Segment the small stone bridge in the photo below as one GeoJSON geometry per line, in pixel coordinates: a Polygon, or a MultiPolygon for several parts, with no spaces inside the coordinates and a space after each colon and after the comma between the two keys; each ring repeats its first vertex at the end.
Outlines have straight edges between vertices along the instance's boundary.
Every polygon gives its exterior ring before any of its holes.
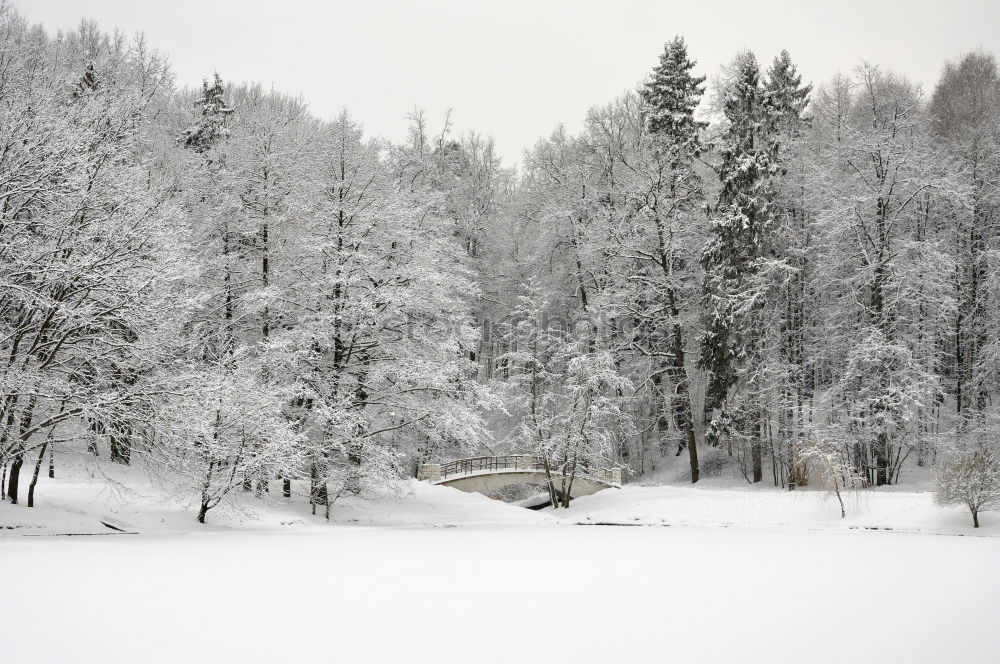
{"type": "Polygon", "coordinates": [[[421,464],[418,479],[468,492],[475,492],[488,495],[508,486],[524,484],[546,487],[551,479],[555,486],[557,494],[561,493],[564,480],[574,475],[570,492],[571,498],[592,494],[606,488],[621,488],[621,469],[593,468],[581,464],[574,474],[572,464],[557,465],[549,464],[550,472],[546,473],[545,457],[540,456],[522,455],[465,458],[441,464],[421,464]]]}

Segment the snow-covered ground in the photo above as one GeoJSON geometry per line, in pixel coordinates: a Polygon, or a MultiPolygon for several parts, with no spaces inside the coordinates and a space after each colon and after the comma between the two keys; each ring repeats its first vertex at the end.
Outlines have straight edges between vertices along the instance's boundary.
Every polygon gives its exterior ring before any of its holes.
{"type": "MultiPolygon", "coordinates": [[[[312,516],[305,497],[307,488],[296,481],[291,499],[282,499],[280,482],[272,482],[270,491],[262,501],[238,490],[225,502],[208,513],[207,523],[201,526],[194,521],[198,506],[195,496],[177,496],[166,487],[146,475],[141,468],[96,462],[86,455],[73,455],[58,459],[56,479],[40,478],[36,494],[36,507],[11,506],[0,500],[0,538],[25,535],[104,534],[113,533],[101,521],[110,521],[128,530],[146,534],[206,532],[290,531],[329,526],[322,515],[312,516]]],[[[481,524],[528,524],[554,521],[553,517],[522,509],[517,509],[477,494],[468,494],[411,480],[380,496],[363,498],[344,496],[336,501],[331,512],[331,523],[346,525],[411,526],[441,526],[481,524]]],[[[21,503],[25,502],[27,480],[23,473],[21,503]]]]}
{"type": "Polygon", "coordinates": [[[891,490],[869,490],[842,494],[847,517],[842,518],[836,496],[822,491],[802,490],[791,492],[763,487],[718,488],[707,485],[693,486],[628,486],[619,491],[606,490],[594,495],[577,499],[564,517],[579,523],[602,523],[622,525],[714,526],[731,527],[783,527],[811,529],[865,529],[937,534],[1000,536],[1000,513],[981,513],[981,529],[973,530],[971,517],[967,509],[958,506],[943,508],[934,503],[934,493],[891,490]]]}
{"type": "Polygon", "coordinates": [[[235,511],[209,513],[209,526],[195,524],[193,511],[161,497],[151,483],[122,506],[80,472],[75,480],[42,480],[37,509],[0,504],[0,531],[0,567],[4,572],[4,607],[0,612],[0,661],[39,662],[553,661],[830,662],[996,662],[1000,654],[1000,514],[983,514],[984,527],[974,532],[964,510],[936,508],[928,493],[873,491],[848,500],[848,519],[840,520],[838,503],[821,493],[714,487],[632,486],[578,499],[569,510],[535,512],[446,488],[408,482],[397,494],[372,500],[344,499],[335,506],[333,525],[310,515],[299,497],[256,508],[253,518],[235,511]],[[99,523],[103,514],[139,534],[116,534],[99,523]],[[110,533],[100,537],[48,536],[57,532],[110,533]],[[581,526],[576,523],[642,524],[649,527],[581,526]]]}
{"type": "Polygon", "coordinates": [[[1000,651],[1000,539],[763,528],[624,528],[506,525],[440,529],[337,527],[287,533],[208,533],[196,537],[172,535],[9,539],[0,543],[4,580],[3,660],[15,662],[341,662],[682,661],[925,662],[929,663],[996,662],[1000,651]]]}

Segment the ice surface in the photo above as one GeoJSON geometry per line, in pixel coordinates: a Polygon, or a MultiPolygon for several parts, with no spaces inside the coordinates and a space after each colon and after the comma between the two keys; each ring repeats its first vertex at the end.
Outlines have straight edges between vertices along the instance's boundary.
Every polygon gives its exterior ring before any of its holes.
{"type": "Polygon", "coordinates": [[[863,531],[811,531],[806,529],[683,527],[630,528],[508,524],[449,528],[378,528],[339,526],[285,533],[245,532],[81,538],[19,538],[0,541],[5,577],[4,660],[40,662],[370,662],[665,661],[942,662],[996,662],[1000,613],[1000,538],[948,537],[863,531]]]}

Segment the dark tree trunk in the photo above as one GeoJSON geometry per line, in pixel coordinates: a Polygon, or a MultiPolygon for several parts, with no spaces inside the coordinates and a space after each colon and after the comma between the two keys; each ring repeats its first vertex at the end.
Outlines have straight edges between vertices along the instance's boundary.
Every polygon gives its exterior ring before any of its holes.
{"type": "Polygon", "coordinates": [[[31,427],[35,406],[37,402],[36,397],[33,396],[23,411],[19,431],[19,437],[11,466],[11,472],[8,487],[8,495],[12,504],[16,504],[18,499],[19,479],[20,471],[24,461],[25,448],[27,433],[31,427]]]}
{"type": "MultiPolygon", "coordinates": [[[[205,523],[206,514],[210,507],[210,496],[209,492],[215,468],[215,461],[209,461],[201,495],[201,503],[197,519],[199,523],[205,523]]],[[[218,429],[219,416],[217,411],[216,426],[216,433],[218,429]]]]}
{"type": "MultiPolygon", "coordinates": [[[[691,403],[689,376],[686,371],[683,332],[680,323],[674,323],[671,330],[672,356],[671,376],[675,384],[674,409],[675,423],[685,436],[685,445],[688,449],[692,483],[696,483],[700,476],[696,443],[693,424],[693,409],[691,403]]],[[[668,294],[669,305],[672,318],[676,321],[680,317],[673,289],[669,289],[668,294]]],[[[661,251],[661,259],[664,263],[663,268],[667,272],[665,252],[661,251]]]]}
{"type": "Polygon", "coordinates": [[[199,511],[197,518],[197,522],[204,524],[205,522],[207,512],[209,508],[207,499],[203,494],[203,496],[199,511]]]}
{"type": "Polygon", "coordinates": [[[40,469],[44,459],[46,449],[49,444],[47,440],[41,447],[34,469],[31,481],[29,485],[27,503],[28,507],[34,507],[34,492],[38,480],[40,469]]]}
{"type": "Polygon", "coordinates": [[[674,412],[675,425],[684,433],[684,445],[688,450],[692,484],[699,480],[699,469],[697,449],[694,431],[689,382],[685,366],[683,343],[680,326],[674,324],[673,337],[673,359],[672,374],[675,381],[674,412]]]}
{"type": "Polygon", "coordinates": [[[311,466],[310,471],[310,502],[312,514],[316,514],[316,505],[326,505],[328,498],[328,493],[326,483],[320,481],[320,473],[318,465],[315,461],[311,466]]]}
{"type": "Polygon", "coordinates": [[[10,467],[10,474],[8,484],[7,494],[12,504],[17,504],[18,499],[19,481],[19,476],[21,468],[23,464],[23,451],[18,451],[13,457],[10,467]]]}
{"type": "Polygon", "coordinates": [[[890,484],[889,467],[889,457],[888,442],[885,437],[885,434],[880,434],[876,443],[876,486],[882,486],[890,484]]]}
{"type": "Polygon", "coordinates": [[[751,451],[752,471],[753,484],[761,482],[763,477],[762,462],[762,437],[761,428],[764,420],[762,411],[755,411],[751,417],[752,425],[751,451]]]}
{"type": "Polygon", "coordinates": [[[763,475],[762,468],[762,443],[759,435],[753,438],[751,445],[752,469],[752,475],[753,483],[759,483],[762,479],[763,475]]]}

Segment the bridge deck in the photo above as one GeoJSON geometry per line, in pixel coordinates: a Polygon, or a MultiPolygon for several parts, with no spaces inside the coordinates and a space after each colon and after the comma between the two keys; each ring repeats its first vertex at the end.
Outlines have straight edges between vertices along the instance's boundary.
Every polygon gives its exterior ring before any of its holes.
{"type": "MultiPolygon", "coordinates": [[[[437,484],[453,481],[462,478],[482,475],[516,473],[546,473],[546,460],[544,456],[530,455],[508,455],[506,456],[485,456],[460,459],[441,464],[425,464],[420,467],[420,479],[437,484]]],[[[571,474],[610,486],[621,486],[621,469],[594,467],[582,462],[577,465],[572,462],[557,464],[549,462],[548,467],[550,475],[557,477],[563,477],[571,474]]]]}

